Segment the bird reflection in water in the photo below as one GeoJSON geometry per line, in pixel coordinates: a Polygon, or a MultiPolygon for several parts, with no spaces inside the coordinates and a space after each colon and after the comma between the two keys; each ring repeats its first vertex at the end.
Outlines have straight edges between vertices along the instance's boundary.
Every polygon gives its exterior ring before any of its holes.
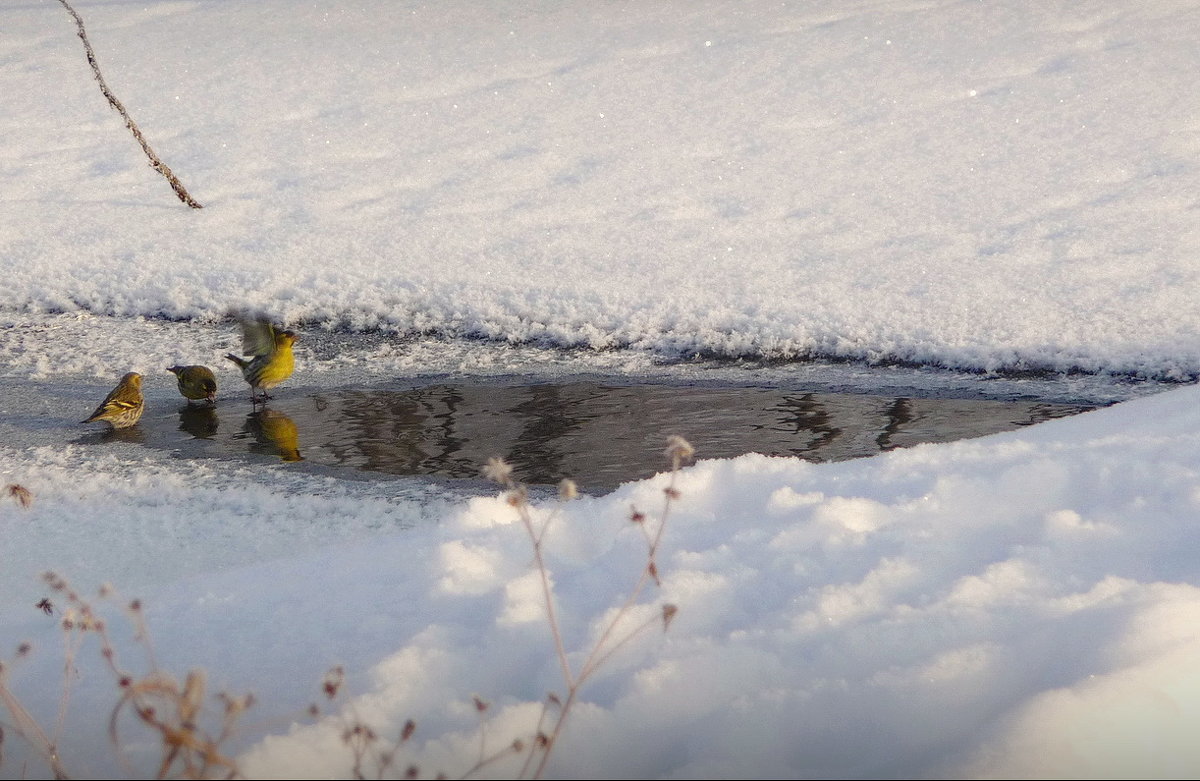
{"type": "Polygon", "coordinates": [[[255,437],[256,444],[251,445],[251,450],[279,456],[283,461],[293,462],[303,460],[299,450],[297,426],[291,418],[282,412],[265,407],[247,415],[245,430],[255,437]]]}
{"type": "Polygon", "coordinates": [[[103,429],[88,431],[74,441],[81,444],[120,443],[145,444],[146,440],[145,433],[140,426],[135,426],[123,428],[114,428],[110,426],[104,426],[103,429]]]}
{"type": "Polygon", "coordinates": [[[180,423],[179,429],[190,434],[195,438],[210,439],[217,433],[219,423],[215,407],[208,405],[193,405],[189,402],[186,406],[179,408],[180,423]]]}

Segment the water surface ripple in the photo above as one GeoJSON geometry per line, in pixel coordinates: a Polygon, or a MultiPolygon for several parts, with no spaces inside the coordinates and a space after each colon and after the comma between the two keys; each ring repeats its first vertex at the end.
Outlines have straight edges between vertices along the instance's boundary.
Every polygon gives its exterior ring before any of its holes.
{"type": "Polygon", "coordinates": [[[927,442],[944,442],[1015,429],[1094,408],[1086,405],[1022,400],[893,397],[855,393],[805,392],[792,389],[571,382],[528,384],[435,384],[399,389],[338,389],[293,396],[283,392],[265,406],[251,407],[248,399],[225,398],[215,406],[179,406],[178,428],[197,440],[206,455],[250,454],[379,473],[477,479],[487,458],[501,456],[514,466],[518,479],[531,484],[551,484],[570,476],[585,492],[607,492],[623,482],[648,477],[665,468],[664,445],[669,434],[681,434],[693,444],[699,458],[726,458],[752,452],[817,461],[840,461],[927,442]]]}

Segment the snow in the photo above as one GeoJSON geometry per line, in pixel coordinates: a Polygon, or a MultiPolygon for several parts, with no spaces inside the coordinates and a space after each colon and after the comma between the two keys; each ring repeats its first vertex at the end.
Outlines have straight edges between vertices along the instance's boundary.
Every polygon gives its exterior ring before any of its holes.
{"type": "MultiPolygon", "coordinates": [[[[204,208],[180,204],[99,93],[70,17],[58,3],[7,3],[0,45],[0,270],[0,482],[30,489],[30,507],[0,495],[0,634],[5,684],[52,731],[63,688],[62,614],[37,611],[41,598],[68,607],[38,576],[54,570],[98,606],[126,669],[207,670],[209,689],[257,697],[228,749],[247,778],[350,777],[344,719],[359,717],[388,737],[417,722],[397,767],[460,775],[487,749],[532,736],[546,692],[566,693],[527,532],[500,488],[482,481],[364,478],[282,462],[189,459],[120,439],[97,447],[77,424],[126,370],[146,372],[148,405],[177,403],[165,365],[220,362],[237,341],[229,312],[250,306],[303,330],[296,375],[280,395],[416,375],[721,378],[767,383],[841,379],[943,392],[982,383],[1013,397],[1032,389],[1120,404],[1006,433],[825,465],[756,454],[688,463],[676,476],[656,563],[663,582],[644,591],[628,621],[651,620],[584,684],[544,774],[560,778],[1192,778],[1200,768],[1200,577],[1193,553],[1200,480],[1198,285],[1200,1],[916,4],[899,0],[657,3],[145,0],[137,4],[75,0],[106,79],[154,148],[204,208]],[[347,670],[341,699],[307,715],[335,664],[347,670]],[[144,607],[153,660],[119,607],[135,596],[144,607]],[[679,607],[666,632],[654,620],[664,603],[679,607]]],[[[530,511],[549,522],[543,551],[569,662],[579,665],[646,565],[645,535],[630,513],[662,522],[669,469],[658,476],[564,503],[534,490],[530,511]]],[[[120,694],[91,637],[73,660],[61,760],[74,777],[154,775],[157,756],[152,736],[124,725],[125,768],[109,743],[108,720],[120,694]]],[[[3,709],[2,777],[46,773],[3,709]]],[[[476,775],[513,778],[521,761],[504,760],[476,775]]]]}

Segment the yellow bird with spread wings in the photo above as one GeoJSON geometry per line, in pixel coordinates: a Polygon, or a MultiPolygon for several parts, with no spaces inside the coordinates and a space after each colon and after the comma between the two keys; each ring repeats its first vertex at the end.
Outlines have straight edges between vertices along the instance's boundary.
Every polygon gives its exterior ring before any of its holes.
{"type": "Polygon", "coordinates": [[[240,317],[243,340],[243,358],[231,353],[224,356],[239,367],[246,382],[250,385],[252,402],[264,401],[270,398],[267,391],[288,379],[293,373],[295,367],[293,348],[297,335],[294,331],[276,328],[266,317],[240,317]]]}

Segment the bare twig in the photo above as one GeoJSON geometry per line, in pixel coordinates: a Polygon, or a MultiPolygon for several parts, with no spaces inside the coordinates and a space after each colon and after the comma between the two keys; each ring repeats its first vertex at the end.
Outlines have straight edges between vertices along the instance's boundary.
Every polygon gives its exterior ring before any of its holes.
{"type": "MultiPolygon", "coordinates": [[[[101,656],[116,681],[120,699],[109,715],[108,735],[125,772],[132,778],[135,770],[123,749],[121,722],[128,720],[157,737],[160,751],[156,777],[239,778],[240,770],[226,749],[246,711],[255,704],[253,696],[232,697],[223,693],[216,695],[223,708],[217,720],[205,713],[204,702],[208,694],[205,671],[193,668],[182,682],[158,666],[140,600],[128,602],[125,610],[136,644],[144,651],[149,671],[139,677],[120,665],[106,622],[87,600],[55,573],[44,573],[44,581],[56,596],[43,598],[35,607],[48,615],[59,613],[65,649],[64,681],[57,722],[49,735],[19,701],[8,682],[9,668],[0,661],[0,709],[8,711],[9,720],[0,722],[0,750],[8,734],[14,734],[28,742],[56,779],[69,777],[58,755],[76,661],[85,636],[98,638],[101,656]]],[[[650,585],[661,585],[656,560],[672,505],[681,496],[675,482],[682,462],[692,456],[691,445],[673,436],[666,452],[672,468],[657,519],[632,508],[628,520],[638,525],[646,546],[646,560],[625,600],[597,626],[598,634],[577,670],[570,662],[556,607],[543,542],[559,511],[542,514],[530,505],[526,487],[513,476],[513,468],[502,459],[491,459],[484,470],[487,477],[504,486],[507,503],[515,510],[532,546],[549,625],[565,686],[565,698],[548,692],[532,732],[495,747],[488,746],[488,703],[476,695],[473,700],[480,719],[478,757],[461,777],[470,778],[504,759],[525,755],[517,778],[541,778],[585,682],[631,640],[660,622],[665,631],[678,611],[676,605],[664,603],[647,615],[642,595],[650,585]]],[[[351,702],[341,710],[342,740],[352,754],[351,778],[384,778],[387,773],[402,773],[405,778],[418,778],[422,769],[414,764],[401,765],[397,755],[416,733],[416,722],[407,720],[395,740],[388,741],[362,719],[351,702]]],[[[339,701],[345,682],[345,670],[337,666],[327,673],[321,687],[327,701],[339,701]]],[[[559,498],[565,501],[577,497],[577,489],[570,480],[560,485],[559,498]]],[[[111,586],[104,585],[99,595],[107,600],[117,596],[111,586]]],[[[30,652],[25,643],[18,649],[18,659],[30,652]]],[[[308,714],[316,718],[321,711],[314,703],[308,714]]]]}
{"type": "MultiPolygon", "coordinates": [[[[64,682],[58,717],[52,736],[47,734],[18,699],[7,682],[7,668],[0,663],[0,705],[10,713],[12,730],[31,746],[57,779],[69,777],[58,755],[78,652],[86,635],[98,638],[101,656],[116,680],[120,698],[109,717],[109,736],[127,777],[134,777],[135,770],[124,753],[118,724],[124,714],[159,738],[161,757],[156,777],[210,778],[214,777],[231,778],[239,775],[235,761],[225,753],[224,745],[233,738],[241,716],[255,703],[252,694],[235,697],[222,693],[216,695],[222,707],[216,729],[208,730],[204,704],[207,694],[205,671],[192,669],[182,683],[156,667],[139,601],[133,601],[127,611],[135,630],[135,641],[145,649],[152,669],[140,677],[125,671],[120,665],[105,621],[86,599],[80,596],[67,581],[54,573],[45,573],[43,579],[64,606],[59,623],[64,635],[64,682]]],[[[36,608],[51,614],[57,608],[49,599],[43,599],[36,608]]],[[[111,586],[102,588],[102,596],[113,597],[111,586]]],[[[19,658],[30,651],[24,643],[18,651],[19,658]]]]}
{"type": "Polygon", "coordinates": [[[48,764],[56,779],[65,779],[69,777],[59,758],[56,746],[45,733],[37,722],[16,697],[7,684],[7,671],[5,666],[0,662],[0,701],[8,711],[13,721],[12,727],[16,733],[33,747],[48,764]]]}
{"type": "MultiPolygon", "coordinates": [[[[669,447],[668,454],[673,459],[669,485],[664,490],[664,502],[656,531],[651,538],[645,528],[646,519],[635,508],[630,517],[642,527],[647,536],[647,562],[634,586],[624,602],[607,625],[573,680],[568,678],[567,696],[549,734],[540,741],[542,753],[532,777],[541,778],[567,718],[583,684],[617,651],[635,636],[653,624],[661,617],[665,629],[678,609],[673,605],[664,605],[661,613],[627,631],[622,638],[614,639],[616,632],[624,623],[624,619],[637,602],[642,592],[651,580],[660,585],[655,559],[673,500],[679,497],[675,482],[682,458],[678,453],[673,456],[669,447]]],[[[672,438],[683,444],[689,458],[692,448],[680,438],[672,438]]],[[[552,626],[554,634],[559,635],[557,626],[552,626]]]]}
{"type": "Polygon", "coordinates": [[[79,15],[66,0],[58,0],[75,20],[79,36],[83,43],[88,61],[102,93],[112,107],[119,112],[126,125],[149,159],[151,167],[164,176],[180,200],[191,208],[197,209],[202,208],[201,204],[195,201],[169,167],[156,155],[123,105],[110,90],[102,74],[85,30],[84,23],[79,15]]]}
{"type": "MultiPolygon", "coordinates": [[[[650,618],[630,628],[626,628],[626,620],[649,584],[661,585],[656,558],[672,503],[681,496],[675,485],[678,472],[683,463],[694,455],[693,447],[681,437],[671,436],[666,451],[672,468],[657,526],[652,532],[646,515],[634,508],[629,519],[641,528],[647,547],[647,559],[632,589],[605,626],[577,672],[569,661],[554,604],[553,591],[543,553],[543,541],[554,515],[545,518],[540,528],[536,526],[525,488],[514,478],[512,467],[502,459],[492,458],[484,468],[485,476],[507,488],[507,501],[516,511],[533,547],[535,567],[539,573],[546,614],[566,688],[565,701],[551,693],[544,704],[536,729],[536,734],[518,777],[541,778],[561,732],[583,685],[601,666],[634,637],[660,621],[665,631],[679,609],[674,605],[666,603],[650,618]],[[550,705],[556,706],[556,713],[551,717],[550,705]]],[[[568,483],[560,486],[560,499],[570,499],[576,495],[574,483],[568,483]]]]}

